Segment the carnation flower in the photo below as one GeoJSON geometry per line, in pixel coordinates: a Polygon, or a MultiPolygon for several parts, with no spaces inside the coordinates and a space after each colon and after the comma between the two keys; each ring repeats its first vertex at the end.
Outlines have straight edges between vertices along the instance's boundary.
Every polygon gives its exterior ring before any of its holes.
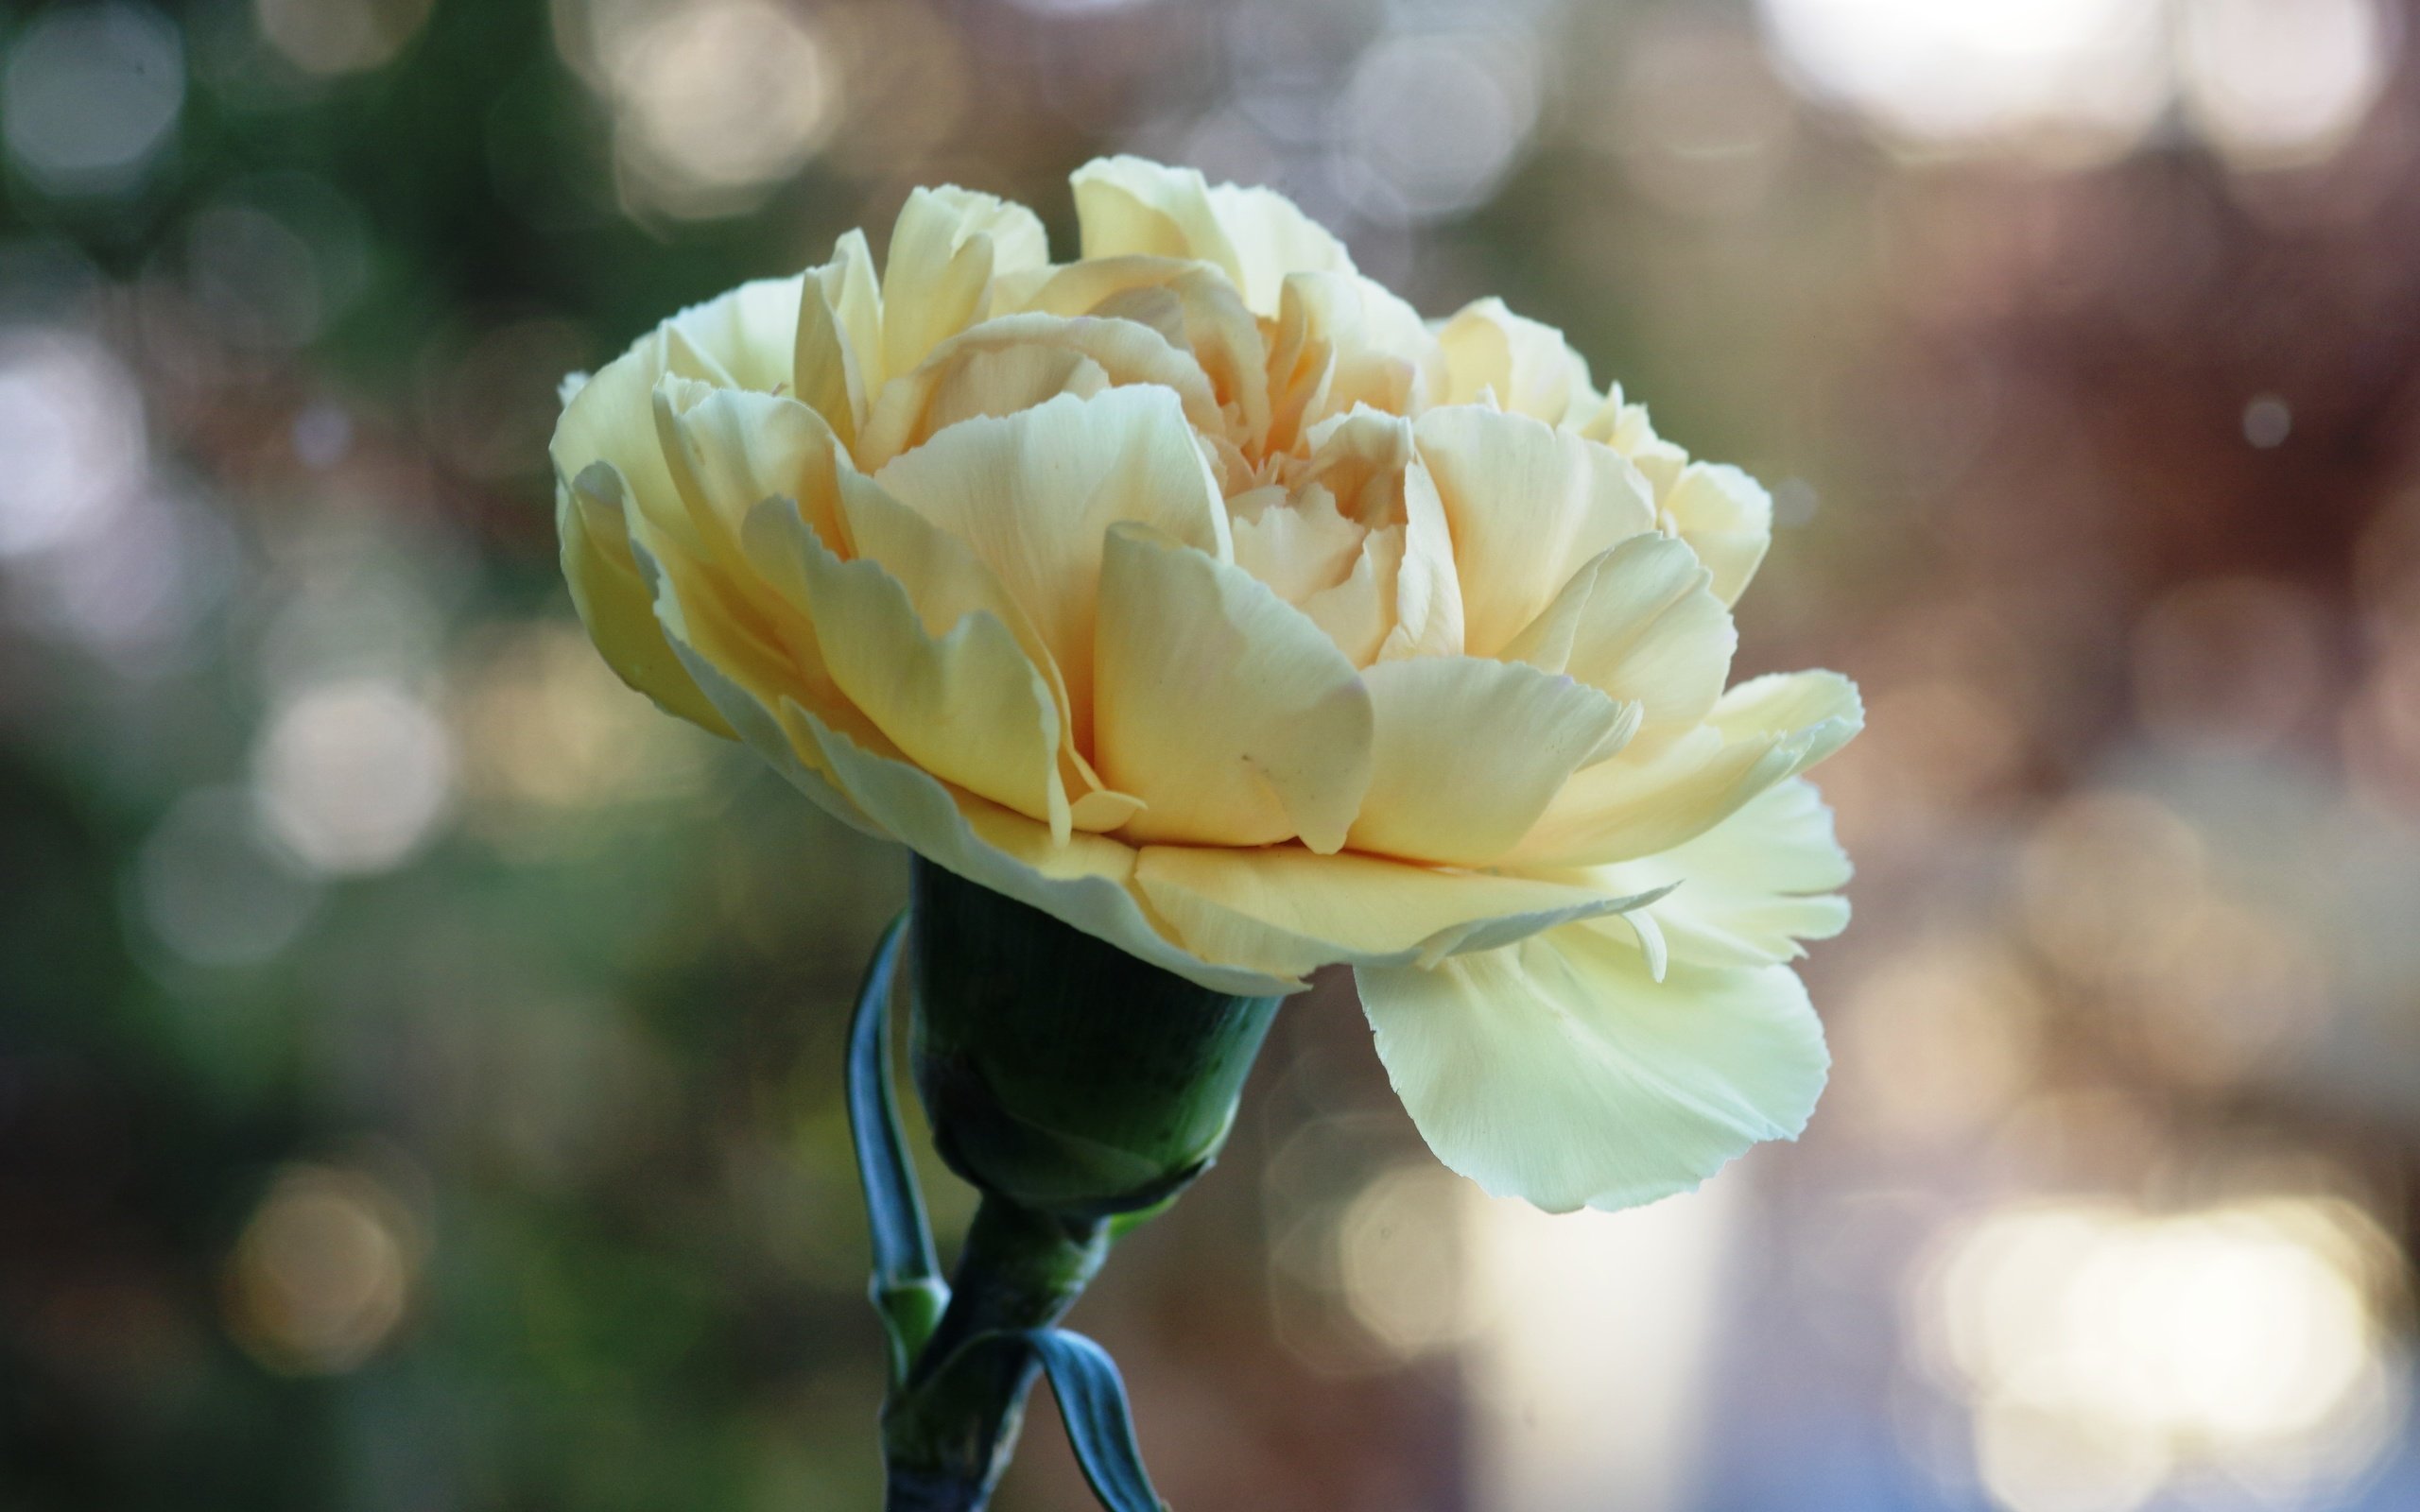
{"type": "Polygon", "coordinates": [[[1485,300],[1433,324],[1357,270],[1340,244],[1279,195],[1122,157],[1074,175],[1082,255],[1053,265],[1037,217],[1021,206],[957,188],[915,192],[878,266],[858,232],[802,276],[749,284],[668,320],[592,378],[572,381],[554,443],[563,565],[582,619],[615,671],[667,710],[752,747],[837,817],[1201,987],[1240,997],[1295,992],[1319,967],[1350,964],[1388,1074],[1427,1142],[1454,1170],[1552,1210],[1624,1207],[1690,1188],[1754,1142],[1801,1130],[1828,1067],[1820,1026],[1789,961],[1845,923],[1848,866],[1805,772],[1860,728],[1854,687],[1825,671],[1762,677],[1729,687],[1735,603],[1768,547],[1770,499],[1739,470],[1690,460],[1552,331],[1485,300]]]}

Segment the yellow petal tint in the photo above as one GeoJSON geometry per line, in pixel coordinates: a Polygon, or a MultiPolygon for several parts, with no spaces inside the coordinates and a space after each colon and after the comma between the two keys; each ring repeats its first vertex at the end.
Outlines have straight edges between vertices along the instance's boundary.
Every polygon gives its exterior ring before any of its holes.
{"type": "Polygon", "coordinates": [[[1172,942],[1150,922],[1129,887],[1137,853],[1120,841],[1077,833],[1065,845],[1057,844],[1046,826],[982,800],[955,795],[929,772],[867,748],[810,712],[792,705],[783,712],[812,744],[838,787],[870,820],[937,866],[1031,905],[1145,960],[1213,989],[1238,995],[1276,995],[1301,990],[1305,984],[1290,976],[1204,960],[1172,942]]]}
{"type": "Polygon", "coordinates": [[[1131,838],[1252,847],[1300,836],[1315,852],[1340,849],[1371,779],[1372,696],[1349,662],[1318,627],[1240,569],[1140,526],[1112,528],[1101,575],[1097,637],[1094,758],[1105,781],[1148,805],[1125,830],[1131,838]]]}
{"type": "Polygon", "coordinates": [[[562,567],[576,609],[606,662],[626,683],[674,714],[728,738],[735,732],[684,670],[653,616],[652,594],[634,561],[625,512],[626,485],[616,468],[597,460],[569,483],[559,484],[557,512],[562,567]]]}
{"type": "Polygon", "coordinates": [[[1435,658],[1382,662],[1364,671],[1375,717],[1370,792],[1350,835],[1353,849],[1427,861],[1484,866],[1501,859],[1521,839],[1577,768],[1606,754],[1634,729],[1635,712],[1583,683],[1525,665],[1462,658],[1435,658]]]}
{"type": "Polygon", "coordinates": [[[1725,604],[1735,603],[1763,559],[1771,541],[1772,501],[1764,488],[1737,468],[1720,464],[1691,463],[1683,470],[1669,491],[1660,501],[1660,508],[1676,533],[1691,546],[1711,572],[1713,593],[1725,604]]]}
{"type": "Polygon", "coordinates": [[[1392,415],[1409,415],[1439,400],[1446,380],[1436,339],[1409,305],[1375,283],[1356,274],[1306,271],[1290,274],[1282,284],[1277,321],[1270,344],[1270,418],[1265,449],[1281,452],[1298,446],[1319,422],[1364,404],[1392,415]]]}
{"type": "Polygon", "coordinates": [[[868,366],[879,360],[881,315],[877,280],[863,232],[854,230],[839,239],[831,263],[806,273],[795,337],[792,369],[794,396],[822,416],[844,445],[853,445],[865,418],[874,376],[868,366]]]}
{"type": "Polygon", "coordinates": [[[1094,627],[1100,561],[1110,525],[1126,521],[1142,523],[1222,559],[1232,558],[1224,511],[1174,392],[1146,387],[1110,389],[1090,397],[1063,396],[1013,416],[965,421],[885,466],[875,481],[907,507],[968,545],[1035,624],[1065,682],[1078,746],[1090,747],[1094,627]]]}
{"type": "Polygon", "coordinates": [[[1502,650],[1503,658],[1566,674],[1642,709],[1641,739],[1650,741],[1694,727],[1710,713],[1723,689],[1737,638],[1728,610],[1709,593],[1710,576],[1686,544],[1652,534],[1634,537],[1591,559],[1568,581],[1547,610],[1502,650]]]}
{"type": "Polygon", "coordinates": [[[944,781],[1047,824],[1056,837],[1066,838],[1072,822],[1058,773],[1059,714],[1047,685],[1002,618],[980,609],[968,610],[937,634],[897,580],[875,560],[842,561],[783,501],[773,500],[755,516],[761,556],[786,547],[803,593],[799,608],[812,616],[829,677],[843,696],[909,760],[944,781]]]}
{"type": "Polygon", "coordinates": [[[1545,609],[1583,563],[1618,541],[1654,527],[1651,494],[1642,475],[1616,453],[1536,421],[1471,404],[1429,410],[1415,424],[1420,452],[1436,487],[1450,529],[1461,595],[1466,652],[1494,657],[1545,609]]]}
{"type": "Polygon", "coordinates": [[[1577,775],[1507,859],[1517,865],[1542,867],[1608,864],[1653,854],[1703,833],[1764,790],[1806,769],[1836,750],[1862,728],[1863,710],[1853,683],[1832,672],[1770,675],[1735,687],[1719,700],[1709,722],[1657,748],[1622,753],[1577,775]]]}
{"type": "Polygon", "coordinates": [[[1597,402],[1584,359],[1569,348],[1560,331],[1512,313],[1498,299],[1489,298],[1472,303],[1444,322],[1437,334],[1448,379],[1438,403],[1451,404],[1474,404],[1491,395],[1496,407],[1559,426],[1572,424],[1593,411],[1597,402]]]}
{"type": "Polygon", "coordinates": [[[1295,846],[1254,849],[1151,846],[1142,849],[1134,878],[1144,896],[1189,950],[1214,960],[1250,963],[1274,974],[1299,975],[1325,964],[1426,965],[1459,951],[1494,949],[1532,933],[1636,903],[1590,885],[1428,867],[1350,853],[1323,857],[1295,846]]]}
{"type": "Polygon", "coordinates": [[[1031,313],[1118,318],[1143,324],[1186,352],[1209,385],[1222,419],[1225,438],[1239,447],[1269,431],[1270,404],[1268,361],[1259,325],[1233,284],[1220,270],[1183,259],[1128,255],[1080,262],[1011,282],[1006,299],[1010,306],[1031,313]]]}
{"type": "Polygon", "coordinates": [[[882,373],[885,378],[911,371],[937,344],[987,316],[993,277],[1047,264],[1047,243],[1039,221],[1026,207],[958,187],[912,191],[895,224],[882,279],[882,373]]]}
{"type": "Polygon", "coordinates": [[[1198,365],[1155,330],[1127,319],[1060,317],[1028,313],[986,321],[942,341],[913,372],[891,380],[877,396],[855,455],[858,466],[871,471],[963,419],[1011,415],[1065,393],[1084,398],[1115,385],[1156,385],[1177,393],[1189,424],[1215,429],[1222,422],[1217,400],[1198,365]]]}
{"type": "Polygon", "coordinates": [[[1072,180],[1085,259],[1137,254],[1198,260],[1220,267],[1256,315],[1275,315],[1284,276],[1299,270],[1351,272],[1353,266],[1340,242],[1281,196],[1264,188],[1208,184],[1197,169],[1168,167],[1129,156],[1096,161],[1078,170],[1072,180]]]}

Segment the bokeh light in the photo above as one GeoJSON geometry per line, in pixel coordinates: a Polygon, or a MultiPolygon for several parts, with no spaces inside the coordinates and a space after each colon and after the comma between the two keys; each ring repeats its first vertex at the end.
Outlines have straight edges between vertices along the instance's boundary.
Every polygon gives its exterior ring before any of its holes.
{"type": "Polygon", "coordinates": [[[47,8],[9,40],[5,69],[0,69],[0,133],[15,164],[39,187],[59,195],[111,195],[139,186],[147,169],[172,143],[186,94],[182,36],[173,23],[147,6],[112,0],[104,4],[47,8]]]}
{"type": "Polygon", "coordinates": [[[1913,148],[1942,150],[2011,146],[2056,159],[2110,155],[2130,146],[2152,126],[2167,100],[2169,82],[2162,9],[2157,0],[1979,0],[1943,6],[1925,0],[1763,0],[1762,10],[1784,62],[1818,93],[1867,113],[1891,138],[1913,148]]]}
{"type": "Polygon", "coordinates": [[[207,967],[249,966],[267,960],[292,941],[313,914],[320,895],[317,880],[268,837],[247,794],[235,788],[211,788],[185,795],[146,839],[135,859],[130,889],[139,923],[177,958],[207,967]]]}
{"type": "Polygon", "coordinates": [[[2340,1202],[2268,1198],[2172,1214],[2150,1214],[2109,1204],[2040,1202],[1990,1213],[1945,1240],[1923,1292],[1933,1311],[1923,1336],[1975,1407],[1978,1459],[1986,1486],[2008,1512],[2127,1512],[2149,1502],[2169,1477],[2201,1466],[2240,1471],[2307,1496],[2355,1478],[2379,1451],[2393,1401],[2384,1334],[2386,1290],[2394,1285],[2391,1246],[2367,1217],[2340,1202]]]}
{"type": "Polygon", "coordinates": [[[333,76],[365,71],[382,66],[393,60],[426,18],[431,0],[254,0],[254,11],[263,35],[294,65],[310,74],[333,76]]]}
{"type": "Polygon", "coordinates": [[[247,1347],[273,1368],[298,1374],[335,1374],[357,1368],[386,1341],[406,1316],[423,1243],[408,1211],[391,1190],[366,1171],[324,1165],[297,1165],[279,1171],[247,1223],[227,1265],[225,1304],[231,1325],[247,1347]]]}
{"type": "Polygon", "coordinates": [[[2377,0],[2187,0],[2182,7],[2179,59],[2184,104],[2199,129],[2231,161],[2251,168],[2286,167],[2324,160],[2341,147],[2382,93],[2400,21],[2377,0]]]}
{"type": "Polygon", "coordinates": [[[1408,33],[1381,40],[1360,58],[1345,86],[1338,106],[1347,187],[1361,211],[1377,220],[1431,220],[1461,214],[1490,198],[1526,148],[1540,110],[1538,66],[1526,35],[1511,29],[1477,28],[1408,33]]]}
{"type": "Polygon", "coordinates": [[[123,367],[102,344],[73,330],[0,329],[0,454],[10,460],[0,472],[0,558],[34,553],[101,531],[145,478],[147,451],[142,397],[123,367]]]}
{"type": "Polygon", "coordinates": [[[339,875],[378,872],[398,866],[429,837],[450,808],[456,765],[450,734],[431,705],[394,681],[364,678],[308,687],[292,696],[268,721],[254,760],[254,790],[268,831],[305,865],[323,874],[339,875]]]}
{"type": "Polygon", "coordinates": [[[759,203],[769,190],[799,170],[822,146],[841,114],[843,82],[825,34],[805,9],[767,0],[709,0],[666,6],[599,2],[579,16],[559,6],[559,24],[571,32],[614,112],[617,164],[627,198],[634,208],[690,218],[735,215],[759,203]]]}

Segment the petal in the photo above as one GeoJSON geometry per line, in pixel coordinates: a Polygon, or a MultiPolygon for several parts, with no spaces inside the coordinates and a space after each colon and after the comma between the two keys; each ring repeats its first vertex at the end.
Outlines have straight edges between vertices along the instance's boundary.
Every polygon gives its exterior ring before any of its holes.
{"type": "Polygon", "coordinates": [[[1146,846],[1140,852],[1134,882],[1154,911],[1189,950],[1207,958],[1252,963],[1274,974],[1296,975],[1334,963],[1378,966],[1433,962],[1459,951],[1495,949],[1537,931],[1644,904],[1646,898],[1612,896],[1594,885],[1425,867],[1349,852],[1325,857],[1292,846],[1254,849],[1146,846]]]}
{"type": "Polygon", "coordinates": [[[987,195],[954,187],[914,189],[898,215],[887,256],[880,298],[883,318],[882,378],[908,373],[941,342],[990,316],[992,280],[1000,275],[1047,265],[1047,243],[1039,220],[1025,207],[987,195]]]}
{"type": "Polygon", "coordinates": [[[1270,420],[1267,352],[1257,321],[1223,272],[1190,261],[1161,257],[1121,256],[1086,260],[1050,270],[1011,307],[1062,316],[1093,316],[1122,318],[1147,325],[1190,354],[1210,384],[1218,405],[1234,407],[1237,438],[1264,436],[1270,420]]]}
{"type": "Polygon", "coordinates": [[[1373,585],[1374,595],[1387,611],[1381,641],[1372,654],[1356,657],[1357,662],[1461,655],[1463,644],[1461,594],[1454,558],[1454,540],[1433,477],[1416,447],[1412,424],[1399,417],[1362,405],[1322,421],[1305,437],[1312,451],[1300,477],[1327,489],[1344,513],[1373,532],[1369,541],[1382,560],[1364,559],[1354,571],[1391,569],[1388,581],[1373,585]]]}
{"type": "Polygon", "coordinates": [[[1616,384],[1596,410],[1580,422],[1577,429],[1584,438],[1610,445],[1633,461],[1649,479],[1660,503],[1668,494],[1690,460],[1685,450],[1655,434],[1645,405],[1627,403],[1616,384]]]}
{"type": "MultiPolygon", "coordinates": [[[[663,344],[655,377],[666,370],[713,380],[727,386],[770,392],[789,386],[804,275],[753,282],[677,314],[657,329],[663,344]]],[[[652,344],[643,338],[632,352],[652,344]]]]}
{"type": "Polygon", "coordinates": [[[880,358],[881,310],[877,284],[863,232],[853,230],[838,240],[832,262],[807,273],[799,311],[792,369],[794,395],[821,414],[844,444],[853,444],[865,418],[873,380],[868,366],[880,358]]]}
{"type": "Polygon", "coordinates": [[[1711,578],[1689,548],[1678,541],[1651,534],[1634,537],[1592,559],[1570,579],[1546,610],[1502,650],[1502,657],[1568,675],[1642,709],[1641,738],[1651,741],[1694,726],[1711,712],[1722,691],[1737,639],[1731,616],[1706,587],[1711,578]]]}
{"type": "Polygon", "coordinates": [[[839,503],[846,468],[838,440],[821,416],[794,399],[709,385],[669,374],[658,382],[654,428],[683,510],[677,529],[650,520],[645,531],[652,554],[692,618],[706,617],[722,629],[718,642],[744,663],[735,669],[750,686],[777,689],[821,709],[841,697],[825,670],[821,645],[802,594],[785,595],[745,546],[745,524],[758,507],[770,499],[836,545],[849,540],[839,503]]]}
{"type": "Polygon", "coordinates": [[[1798,941],[1834,937],[1848,922],[1848,902],[1836,891],[1849,881],[1853,868],[1834,834],[1831,814],[1811,782],[1796,778],[1768,789],[1704,833],[1664,852],[1634,862],[1592,869],[1581,881],[1616,890],[1668,885],[1672,888],[1647,910],[1660,928],[1674,960],[1703,965],[1759,966],[1786,962],[1805,954],[1798,941]]]}
{"type": "MultiPolygon", "coordinates": [[[[741,739],[785,779],[830,815],[861,833],[881,840],[891,837],[838,787],[813,737],[724,674],[673,632],[666,640],[697,687],[741,739]]],[[[776,697],[775,703],[785,710],[797,707],[776,697]]]]}
{"type": "Polygon", "coordinates": [[[1301,272],[1288,276],[1282,284],[1277,321],[1269,347],[1270,406],[1269,444],[1273,451],[1289,450],[1318,423],[1364,404],[1391,415],[1408,416],[1433,403],[1445,383],[1443,359],[1434,336],[1410,306],[1374,281],[1350,273],[1301,272]]]}
{"type": "Polygon", "coordinates": [[[820,536],[844,545],[848,539],[839,509],[840,446],[823,416],[798,400],[666,376],[656,387],[653,420],[659,444],[700,555],[733,568],[739,565],[738,537],[751,511],[769,497],[791,500],[820,536]]]}
{"type": "Polygon", "coordinates": [[[1381,660],[1463,655],[1466,644],[1463,600],[1451,529],[1433,477],[1425,460],[1416,452],[1405,472],[1403,495],[1406,517],[1403,558],[1395,592],[1396,625],[1378,653],[1381,660]]]}
{"type": "Polygon", "coordinates": [[[1774,731],[1788,731],[1801,748],[1795,771],[1804,771],[1837,751],[1863,728],[1863,707],[1855,683],[1840,674],[1824,670],[1768,674],[1734,686],[1723,695],[1709,717],[1709,724],[1733,739],[1749,738],[1774,731]]]}
{"type": "Polygon", "coordinates": [[[1305,984],[1287,976],[1204,961],[1184,951],[1153,926],[1127,885],[1134,870],[1135,851],[1115,839],[1079,833],[1064,847],[1056,843],[1046,826],[975,798],[957,796],[928,772],[867,748],[803,708],[792,706],[784,714],[813,740],[837,784],[870,820],[937,866],[1034,907],[1167,971],[1217,991],[1244,996],[1276,995],[1301,990],[1305,984]]]}
{"type": "Polygon", "coordinates": [[[1616,452],[1526,417],[1462,404],[1426,412],[1415,424],[1420,452],[1433,477],[1454,540],[1468,654],[1493,657],[1545,609],[1574,573],[1593,556],[1654,525],[1651,497],[1644,477],[1616,452]]]}
{"type": "Polygon", "coordinates": [[[1138,521],[1225,560],[1232,557],[1223,507],[1174,393],[1152,386],[1109,389],[1087,399],[1065,395],[1012,416],[964,421],[888,464],[875,479],[890,495],[972,547],[1035,624],[1065,682],[1078,746],[1090,748],[1096,598],[1106,529],[1119,521],[1138,521]]]}
{"type": "Polygon", "coordinates": [[[790,557],[783,576],[800,587],[801,608],[813,618],[827,673],[843,696],[907,758],[942,780],[1050,826],[1063,841],[1071,821],[1058,772],[1060,716],[1051,691],[1007,625],[994,614],[974,608],[937,633],[900,583],[875,560],[844,561],[828,547],[785,500],[770,500],[751,517],[751,542],[761,561],[785,547],[790,557]]]}
{"type": "Polygon", "coordinates": [[[1759,1140],[1797,1137],[1812,1110],[1829,1069],[1822,1030],[1802,986],[1788,969],[1725,970],[1676,965],[1663,984],[1651,981],[1642,955],[1586,926],[1569,926],[1495,951],[1452,956],[1431,968],[1359,968],[1356,977],[1382,1062],[1420,1131],[1443,1161],[1496,1195],[1517,1195],[1551,1211],[1626,1208],[1690,1190],[1759,1140]]]}
{"type": "Polygon", "coordinates": [[[1060,764],[1062,785],[1069,796],[1075,827],[1101,832],[1117,828],[1139,807],[1139,799],[1108,791],[1074,744],[1069,701],[1059,667],[1031,619],[968,545],[910,510],[861,475],[842,473],[841,510],[856,558],[879,562],[904,588],[928,631],[940,636],[968,614],[984,613],[1005,625],[1048,686],[1061,734],[1060,764]]]}
{"type": "Polygon", "coordinates": [[[1707,724],[1656,748],[1625,751],[1575,776],[1513,853],[1518,865],[1539,867],[1610,864],[1668,850],[1712,828],[1763,791],[1806,769],[1836,750],[1862,728],[1863,713],[1855,685],[1836,673],[1817,671],[1766,676],[1734,687],[1718,702],[1707,724]]]}
{"type": "Polygon", "coordinates": [[[1125,832],[1133,839],[1253,846],[1300,837],[1316,851],[1340,849],[1371,781],[1372,697],[1355,669],[1317,626],[1240,569],[1137,525],[1111,529],[1101,573],[1096,654],[1095,760],[1105,781],[1148,805],[1125,832]]]}
{"type": "Polygon", "coordinates": [[[1635,713],[1588,685],[1523,665],[1460,657],[1379,662],[1363,672],[1373,701],[1374,719],[1373,773],[1368,797],[1350,834],[1354,849],[1449,864],[1490,865],[1510,852],[1575,771],[1624,738],[1635,713]]]}
{"type": "Polygon", "coordinates": [[[951,424],[978,416],[1003,416],[1032,407],[1064,391],[1085,397],[1114,385],[1157,384],[1179,394],[1188,421],[1197,428],[1217,431],[1224,422],[1208,381],[1191,356],[1151,328],[1127,319],[1022,314],[985,321],[942,342],[914,372],[891,380],[876,399],[856,455],[859,466],[872,471],[951,424]]]}
{"type": "Polygon", "coordinates": [[[1659,506],[1680,537],[1690,545],[1712,573],[1714,593],[1725,604],[1735,603],[1762,561],[1770,543],[1772,518],[1771,495],[1753,478],[1736,467],[1720,464],[1693,463],[1685,468],[1659,506]]]}
{"type": "Polygon", "coordinates": [[[736,732],[687,674],[656,621],[651,593],[634,559],[624,509],[628,488],[611,462],[597,461],[570,482],[558,485],[557,513],[562,570],[579,617],[604,660],[623,681],[670,713],[729,739],[736,732]]]}
{"type": "Polygon", "coordinates": [[[1491,392],[1498,408],[1557,425],[1574,424],[1598,406],[1585,360],[1569,347],[1560,331],[1512,313],[1499,300],[1492,297],[1472,303],[1441,325],[1436,335],[1443,355],[1447,381],[1440,404],[1471,404],[1491,392]]]}
{"type": "Polygon", "coordinates": [[[1255,315],[1275,315],[1285,275],[1301,270],[1351,272],[1352,264],[1340,242],[1279,194],[1262,187],[1209,186],[1199,170],[1163,165],[1122,155],[1090,162],[1071,176],[1085,260],[1132,254],[1191,259],[1216,265],[1227,275],[1255,315]]]}

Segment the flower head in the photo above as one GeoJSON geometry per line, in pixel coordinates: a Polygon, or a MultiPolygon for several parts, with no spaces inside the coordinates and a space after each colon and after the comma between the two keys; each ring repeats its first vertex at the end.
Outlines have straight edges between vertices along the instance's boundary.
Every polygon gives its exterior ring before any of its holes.
{"type": "Polygon", "coordinates": [[[1854,687],[1829,672],[1764,677],[1729,688],[1734,603],[1767,549],[1770,500],[1743,472],[1690,460],[1549,330],[1486,300],[1433,325],[1355,268],[1341,245],[1281,197],[1123,157],[1074,176],[1083,255],[1055,266],[1030,211],[963,189],[918,190],[901,213],[880,269],[856,232],[821,268],[744,287],[670,319],[568,395],[554,442],[563,564],[583,620],[617,673],[669,711],[750,744],[836,816],[1202,986],[1236,994],[1290,992],[1319,966],[1353,965],[1382,1059],[1425,1137],[1455,1170],[1550,1209],[1625,1206],[1690,1188],[1754,1142],[1800,1130],[1828,1066],[1819,1025],[1789,961],[1844,924],[1847,863],[1804,772],[1860,727],[1854,687]]]}

